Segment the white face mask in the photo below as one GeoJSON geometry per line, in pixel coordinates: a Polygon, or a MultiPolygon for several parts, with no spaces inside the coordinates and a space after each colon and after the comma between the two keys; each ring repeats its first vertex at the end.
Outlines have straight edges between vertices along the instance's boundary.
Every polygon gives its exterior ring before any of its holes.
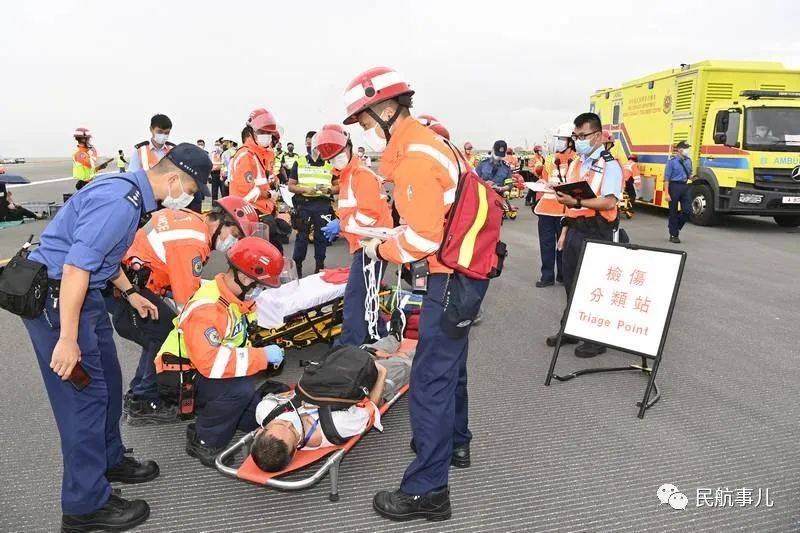
{"type": "Polygon", "coordinates": [[[263,147],[268,147],[271,145],[272,139],[272,135],[270,134],[257,134],[256,136],[256,140],[257,144],[263,147]]]}
{"type": "Polygon", "coordinates": [[[372,151],[376,152],[381,153],[385,150],[387,143],[386,139],[383,138],[378,135],[377,130],[380,126],[376,123],[375,127],[365,131],[364,138],[365,143],[372,151]]]}
{"type": "Polygon", "coordinates": [[[172,185],[170,185],[168,196],[162,201],[162,205],[166,208],[176,210],[185,208],[191,203],[194,198],[193,196],[185,192],[181,181],[179,178],[178,182],[181,190],[181,194],[174,198],[171,194],[172,185]]]}
{"type": "Polygon", "coordinates": [[[215,249],[221,252],[226,252],[239,240],[232,235],[228,235],[224,240],[218,238],[215,247],[215,249]]]}
{"type": "Polygon", "coordinates": [[[159,145],[162,146],[168,141],[169,135],[170,134],[161,133],[157,133],[159,134],[154,134],[153,139],[154,142],[159,145]]]}
{"type": "Polygon", "coordinates": [[[563,138],[555,138],[552,144],[553,150],[555,152],[563,152],[567,147],[567,140],[563,138]]]}
{"type": "Polygon", "coordinates": [[[685,148],[680,150],[681,154],[685,157],[689,157],[690,153],[690,150],[685,148]]]}
{"type": "Polygon", "coordinates": [[[330,160],[331,164],[335,169],[340,170],[344,168],[348,164],[350,159],[345,151],[343,151],[330,160]]]}

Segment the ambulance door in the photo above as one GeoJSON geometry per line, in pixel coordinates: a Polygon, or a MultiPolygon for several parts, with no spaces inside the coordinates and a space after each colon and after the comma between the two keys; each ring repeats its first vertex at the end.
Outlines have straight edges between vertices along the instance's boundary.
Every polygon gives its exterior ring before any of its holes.
{"type": "MultiPolygon", "coordinates": [[[[677,76],[675,82],[675,99],[670,130],[670,135],[668,140],[670,153],[673,147],[680,141],[686,141],[691,145],[692,159],[695,165],[697,164],[698,147],[694,141],[694,133],[695,111],[698,105],[697,88],[698,77],[697,72],[690,72],[683,75],[677,76]]],[[[657,179],[655,186],[654,203],[664,207],[668,207],[665,194],[666,184],[662,173],[657,179]]]]}

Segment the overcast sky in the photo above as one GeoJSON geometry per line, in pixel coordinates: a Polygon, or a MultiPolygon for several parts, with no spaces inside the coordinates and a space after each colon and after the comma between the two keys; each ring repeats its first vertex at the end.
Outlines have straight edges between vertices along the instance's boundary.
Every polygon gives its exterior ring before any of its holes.
{"type": "Polygon", "coordinates": [[[800,70],[799,4],[793,0],[674,2],[620,2],[374,1],[149,1],[59,1],[5,2],[0,33],[0,156],[69,156],[73,147],[72,132],[78,125],[92,128],[101,156],[122,148],[129,153],[133,144],[149,137],[149,117],[158,111],[173,119],[173,142],[238,136],[251,108],[266,107],[275,112],[289,139],[302,144],[304,132],[343,118],[342,89],[356,74],[371,66],[388,65],[404,73],[416,91],[414,111],[439,117],[458,143],[468,139],[482,148],[503,137],[513,146],[540,141],[546,131],[586,110],[591,92],[667,68],[708,59],[771,60],[800,70]]]}

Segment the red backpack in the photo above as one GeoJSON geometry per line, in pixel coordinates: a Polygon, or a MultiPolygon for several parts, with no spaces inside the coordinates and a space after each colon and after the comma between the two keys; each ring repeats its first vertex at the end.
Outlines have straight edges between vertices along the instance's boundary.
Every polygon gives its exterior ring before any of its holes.
{"type": "Polygon", "coordinates": [[[461,156],[451,144],[447,143],[453,152],[459,168],[459,178],[454,202],[450,209],[445,226],[443,240],[437,254],[439,261],[445,266],[472,279],[487,279],[497,277],[501,274],[504,260],[507,254],[506,244],[499,240],[503,213],[503,199],[486,184],[466,162],[462,171],[461,156]]]}

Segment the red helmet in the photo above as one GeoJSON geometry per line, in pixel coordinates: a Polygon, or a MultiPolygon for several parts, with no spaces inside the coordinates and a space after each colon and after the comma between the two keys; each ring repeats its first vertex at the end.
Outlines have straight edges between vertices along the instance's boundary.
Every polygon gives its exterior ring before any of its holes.
{"type": "Polygon", "coordinates": [[[277,125],[277,120],[271,112],[263,108],[259,108],[252,111],[249,116],[247,123],[247,125],[251,126],[256,133],[267,133],[280,136],[277,125]]]}
{"type": "Polygon", "coordinates": [[[431,115],[424,114],[416,117],[418,121],[442,137],[448,140],[451,138],[449,132],[441,122],[437,119],[431,115]]]}
{"type": "Polygon", "coordinates": [[[473,146],[471,142],[467,141],[464,145],[464,150],[472,150],[473,148],[473,146]]]}
{"type": "Polygon", "coordinates": [[[628,156],[628,160],[633,161],[638,161],[638,157],[636,154],[632,154],[628,156]]]}
{"type": "Polygon", "coordinates": [[[91,138],[92,136],[91,131],[87,128],[83,127],[80,127],[76,128],[73,135],[75,139],[80,138],[91,138]]]}
{"type": "Polygon", "coordinates": [[[239,228],[243,236],[250,236],[258,228],[259,220],[258,213],[254,206],[241,198],[233,196],[227,196],[216,201],[215,206],[219,207],[239,228]]]}
{"type": "Polygon", "coordinates": [[[412,96],[414,92],[399,72],[387,67],[374,67],[360,74],[349,83],[345,91],[344,97],[347,116],[343,122],[348,125],[357,122],[357,115],[368,108],[377,104],[402,95],[412,96]]]}
{"type": "Polygon", "coordinates": [[[313,136],[311,145],[312,153],[316,152],[323,160],[330,160],[343,151],[349,140],[349,135],[341,125],[335,124],[326,124],[313,136]]]}
{"type": "Polygon", "coordinates": [[[284,258],[277,248],[265,240],[257,237],[245,237],[233,245],[227,253],[229,265],[260,284],[278,288],[281,284],[280,276],[284,266],[284,258]]]}
{"type": "Polygon", "coordinates": [[[537,144],[533,148],[534,151],[542,151],[542,146],[537,144]]]}

